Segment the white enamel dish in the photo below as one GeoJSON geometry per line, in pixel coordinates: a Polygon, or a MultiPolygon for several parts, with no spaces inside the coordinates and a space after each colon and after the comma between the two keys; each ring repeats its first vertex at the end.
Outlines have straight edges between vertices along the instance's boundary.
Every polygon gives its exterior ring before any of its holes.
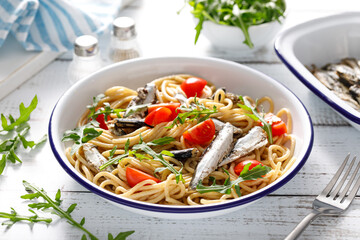
{"type": "Polygon", "coordinates": [[[314,93],[331,107],[341,116],[353,126],[360,131],[360,113],[339,98],[316,79],[312,74],[305,66],[310,66],[314,63],[317,67],[321,67],[328,63],[334,63],[338,62],[343,58],[352,57],[360,59],[360,12],[349,12],[325,17],[309,21],[290,28],[282,32],[277,38],[275,42],[275,50],[278,56],[295,76],[314,93]]]}
{"type": "Polygon", "coordinates": [[[79,183],[92,192],[122,208],[138,213],[155,217],[184,219],[208,217],[224,214],[249,205],[255,201],[269,194],[282,186],[296,175],[306,161],[311,151],[313,143],[313,128],[309,114],[299,99],[289,90],[281,84],[266,75],[247,67],[233,62],[212,58],[176,57],[165,57],[161,58],[138,59],[112,65],[101,70],[73,85],[59,100],[54,109],[49,122],[49,136],[51,147],[56,158],[65,171],[79,183]],[[268,96],[274,100],[276,111],[283,107],[289,108],[293,118],[293,133],[296,137],[296,147],[295,152],[296,162],[286,174],[270,185],[256,192],[228,202],[202,206],[174,206],[151,204],[124,198],[101,188],[86,179],[70,164],[65,155],[65,145],[61,141],[64,131],[75,128],[77,122],[87,105],[91,103],[92,97],[104,92],[107,88],[118,85],[136,89],[157,78],[179,73],[186,73],[198,76],[208,80],[219,87],[225,87],[231,92],[256,98],[268,96]]]}

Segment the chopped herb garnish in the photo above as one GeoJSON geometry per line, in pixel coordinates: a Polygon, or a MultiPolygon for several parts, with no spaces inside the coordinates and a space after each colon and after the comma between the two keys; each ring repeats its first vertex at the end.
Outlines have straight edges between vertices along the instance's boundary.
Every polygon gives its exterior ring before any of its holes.
{"type": "Polygon", "coordinates": [[[103,131],[97,131],[94,127],[93,125],[97,123],[92,122],[85,125],[75,129],[66,131],[63,136],[62,141],[73,141],[74,143],[72,146],[71,151],[71,155],[72,155],[85,143],[101,135],[103,131]]]}
{"type": "Polygon", "coordinates": [[[195,96],[194,101],[195,105],[191,105],[188,107],[184,106],[180,106],[178,109],[182,112],[178,114],[178,115],[173,121],[172,125],[168,127],[165,128],[172,128],[176,125],[180,124],[184,124],[186,120],[192,121],[197,120],[198,120],[198,124],[199,123],[206,120],[213,114],[218,112],[218,111],[215,105],[212,110],[207,108],[202,104],[198,102],[196,97],[195,96]]]}
{"type": "MultiPolygon", "coordinates": [[[[245,165],[243,171],[242,171],[237,179],[233,181],[230,181],[230,176],[226,179],[223,185],[217,185],[214,177],[210,177],[208,178],[212,181],[212,185],[208,186],[204,186],[201,181],[199,183],[196,188],[196,190],[200,193],[214,192],[218,192],[226,194],[230,194],[231,192],[231,188],[234,186],[236,192],[239,197],[241,196],[240,192],[240,188],[238,184],[241,182],[249,180],[255,180],[262,177],[264,175],[271,171],[271,168],[267,166],[263,166],[259,164],[250,170],[249,169],[249,168],[251,164],[250,162],[249,164],[245,165]]],[[[227,174],[229,175],[229,173],[224,169],[227,174]]]]}
{"type": "Polygon", "coordinates": [[[253,120],[258,121],[258,120],[262,122],[263,126],[260,126],[264,129],[268,136],[270,144],[274,143],[273,142],[272,130],[271,123],[268,123],[263,117],[256,109],[256,105],[254,108],[249,101],[241,96],[239,96],[240,100],[245,104],[238,104],[239,107],[250,112],[252,112],[252,114],[244,114],[246,115],[253,119],[253,120]]]}
{"type": "Polygon", "coordinates": [[[114,157],[110,153],[109,161],[100,167],[101,170],[105,168],[110,165],[118,163],[121,160],[126,157],[133,155],[140,160],[146,159],[150,159],[145,155],[140,152],[144,152],[152,157],[153,160],[159,161],[163,164],[164,168],[158,169],[154,173],[163,171],[161,170],[169,169],[175,176],[177,182],[181,181],[184,182],[181,172],[182,168],[180,171],[176,170],[172,164],[166,161],[162,155],[173,156],[171,152],[164,150],[160,153],[156,153],[150,146],[156,146],[169,144],[175,140],[174,138],[170,137],[165,137],[158,139],[152,141],[147,143],[144,142],[140,133],[140,142],[132,147],[132,150],[129,150],[129,146],[130,142],[128,139],[125,145],[125,153],[121,155],[114,157]]]}
{"type": "Polygon", "coordinates": [[[97,106],[98,106],[98,104],[105,96],[104,94],[100,94],[95,97],[93,97],[93,101],[92,105],[88,105],[87,107],[90,111],[90,114],[88,116],[89,119],[95,114],[97,106]]]}

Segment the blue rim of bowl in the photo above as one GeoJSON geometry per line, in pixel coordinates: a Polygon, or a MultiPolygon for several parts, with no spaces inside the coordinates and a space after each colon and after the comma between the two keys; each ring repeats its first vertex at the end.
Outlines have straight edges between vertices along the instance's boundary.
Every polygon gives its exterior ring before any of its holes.
{"type": "Polygon", "coordinates": [[[299,162],[299,163],[291,173],[284,178],[277,182],[272,186],[262,191],[248,197],[235,199],[231,201],[219,204],[204,205],[200,206],[178,207],[172,207],[168,205],[159,205],[144,203],[120,197],[106,192],[108,190],[102,190],[90,184],[85,178],[81,177],[74,172],[74,169],[69,168],[68,166],[60,156],[55,146],[53,139],[51,128],[53,115],[57,106],[57,105],[61,98],[59,100],[54,107],[49,120],[48,131],[50,145],[54,155],[59,163],[66,172],[75,180],[90,191],[110,201],[129,207],[152,212],[179,214],[187,214],[211,212],[232,208],[252,202],[265,196],[275,191],[291,180],[301,169],[307,160],[312,150],[314,138],[314,132],[311,118],[306,108],[299,98],[289,89],[284,84],[277,82],[285,88],[299,101],[306,113],[310,126],[310,141],[307,149],[303,157],[299,162]]]}
{"type": "MultiPolygon", "coordinates": [[[[284,37],[288,32],[289,31],[301,26],[308,24],[312,22],[317,22],[323,19],[329,18],[333,16],[328,16],[318,19],[317,19],[303,23],[286,30],[279,35],[275,41],[274,48],[275,51],[277,55],[281,60],[294,75],[307,87],[315,94],[321,99],[325,102],[331,107],[338,112],[343,116],[349,120],[357,124],[360,124],[360,117],[358,117],[351,113],[346,110],[338,104],[329,98],[313,85],[298,71],[291,65],[283,54],[281,54],[281,47],[280,40],[285,38],[284,37]]],[[[342,14],[338,14],[337,16],[344,15],[342,14]]]]}

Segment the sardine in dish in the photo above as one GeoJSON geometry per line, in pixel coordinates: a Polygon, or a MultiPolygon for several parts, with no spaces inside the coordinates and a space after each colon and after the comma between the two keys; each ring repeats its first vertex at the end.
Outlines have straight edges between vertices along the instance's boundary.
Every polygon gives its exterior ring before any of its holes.
{"type": "Polygon", "coordinates": [[[200,77],[188,75],[172,75],[153,80],[136,91],[122,86],[113,86],[97,96],[89,96],[89,103],[75,129],[66,131],[63,138],[67,145],[66,155],[71,164],[87,179],[100,187],[126,198],[158,204],[187,205],[208,204],[231,200],[256,191],[274,182],[288,170],[294,162],[295,137],[291,133],[291,114],[285,107],[274,113],[273,99],[265,96],[260,99],[253,99],[249,96],[229,92],[224,88],[217,88],[200,77]],[[266,111],[264,106],[269,106],[266,111]]]}
{"type": "Polygon", "coordinates": [[[314,64],[310,69],[314,76],[325,86],[337,96],[344,101],[353,108],[358,111],[360,111],[360,64],[358,60],[354,58],[346,58],[341,60],[341,62],[332,64],[328,64],[319,69],[314,64]]]}

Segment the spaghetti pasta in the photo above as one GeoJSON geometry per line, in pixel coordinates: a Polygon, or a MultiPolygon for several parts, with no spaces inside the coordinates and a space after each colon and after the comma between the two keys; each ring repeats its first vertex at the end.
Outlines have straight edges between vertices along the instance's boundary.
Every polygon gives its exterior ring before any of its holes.
{"type": "MultiPolygon", "coordinates": [[[[175,205],[189,205],[210,204],[239,198],[233,187],[230,194],[215,192],[200,193],[189,188],[189,184],[194,173],[200,157],[206,149],[206,145],[192,144],[198,150],[198,154],[182,162],[172,157],[164,155],[164,159],[172,164],[177,171],[181,171],[184,181],[177,182],[175,174],[168,169],[157,172],[156,176],[162,181],[158,183],[151,179],[143,181],[131,187],[127,180],[126,171],[127,167],[135,168],[153,176],[158,168],[164,167],[160,162],[149,157],[142,159],[137,158],[136,155],[123,158],[115,165],[112,171],[99,171],[87,161],[82,147],[71,155],[71,148],[67,148],[66,155],[69,161],[74,167],[79,172],[87,179],[100,187],[126,198],[153,203],[175,205]]],[[[217,183],[223,183],[230,175],[230,180],[234,180],[239,177],[234,170],[235,166],[242,161],[250,159],[256,160],[272,169],[263,178],[239,183],[241,195],[249,194],[267,186],[283,175],[291,166],[294,162],[295,137],[291,133],[292,124],[291,115],[288,109],[283,108],[274,115],[286,119],[287,133],[273,138],[273,143],[259,148],[244,156],[214,171],[201,182],[205,185],[210,183],[209,177],[214,177],[217,183]]],[[[172,122],[162,122],[153,127],[144,126],[121,136],[115,135],[111,130],[97,129],[103,131],[100,136],[88,142],[95,145],[103,157],[108,159],[115,146],[114,157],[124,154],[126,145],[130,148],[141,141],[148,142],[165,137],[171,137],[176,140],[166,145],[154,147],[154,151],[188,149],[190,144],[184,138],[183,133],[190,129],[198,123],[197,119],[176,125],[171,128],[172,122]]],[[[217,111],[210,116],[231,124],[241,129],[245,133],[249,132],[252,128],[260,124],[249,116],[247,111],[237,105],[234,99],[228,97],[224,90],[208,84],[204,88],[200,97],[189,97],[184,104],[188,106],[195,102],[204,106],[208,109],[216,107],[217,111]]],[[[188,75],[172,75],[151,81],[156,87],[156,98],[158,103],[179,102],[175,95],[183,92],[180,86],[187,79],[194,76],[188,75]]],[[[126,87],[117,86],[107,89],[104,94],[106,96],[99,101],[98,108],[107,103],[113,109],[126,109],[131,100],[137,96],[137,92],[126,87]]],[[[256,104],[268,105],[268,112],[274,112],[274,104],[272,99],[268,97],[262,97],[256,104]]],[[[86,110],[78,122],[79,127],[89,122],[89,110],[86,110]]],[[[255,100],[245,96],[248,101],[255,105],[255,100]]],[[[109,116],[113,119],[119,117],[114,113],[109,116]]],[[[123,111],[119,115],[124,116],[123,111]]]]}

